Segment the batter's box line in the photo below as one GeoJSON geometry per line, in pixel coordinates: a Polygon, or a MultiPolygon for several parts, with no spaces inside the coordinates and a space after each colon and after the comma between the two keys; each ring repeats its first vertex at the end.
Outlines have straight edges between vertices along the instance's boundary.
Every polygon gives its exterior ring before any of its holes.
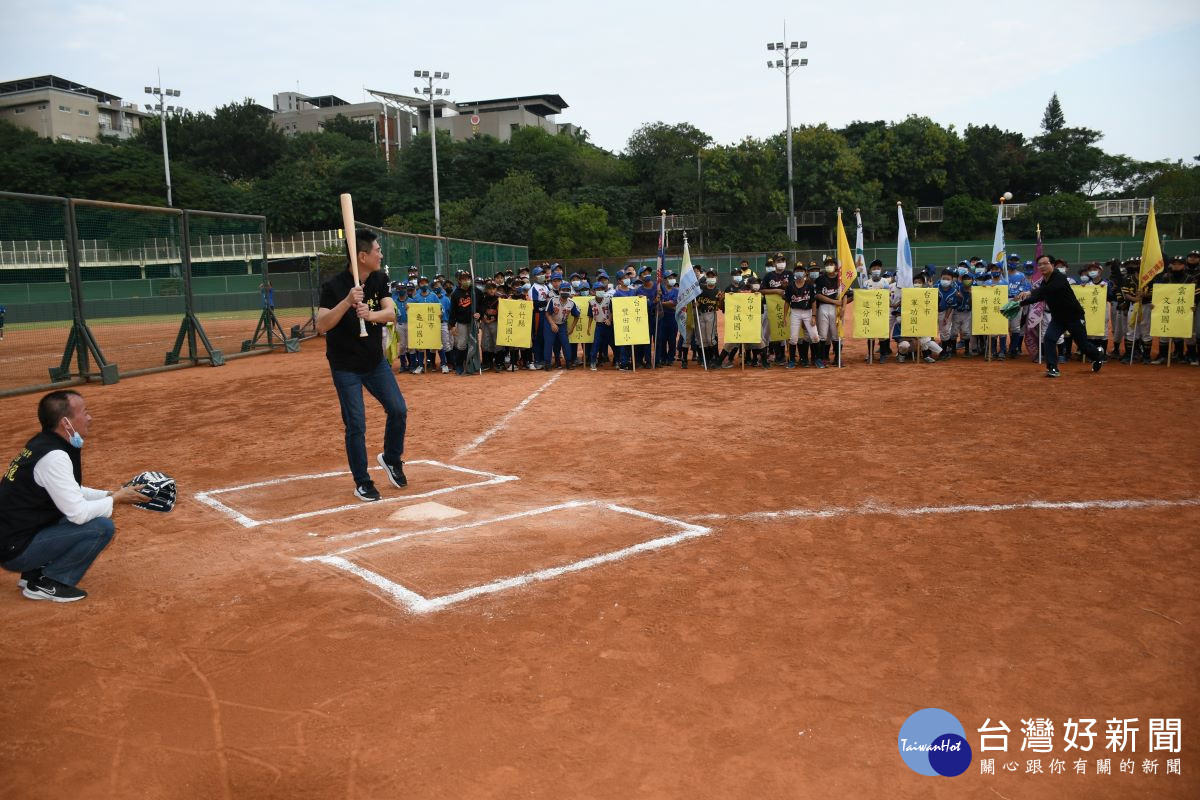
{"type": "Polygon", "coordinates": [[[345,571],[366,581],[412,612],[420,614],[441,610],[474,598],[552,579],[624,559],[637,554],[666,548],[687,540],[712,534],[711,528],[598,500],[572,501],[483,520],[407,533],[335,551],[325,555],[299,558],[302,562],[318,562],[345,571]],[[654,539],[557,567],[534,571],[468,588],[446,595],[426,597],[344,557],[351,553],[408,538],[460,530],[572,508],[600,508],[657,522],[679,528],[678,533],[654,539]]]}
{"type": "MultiPolygon", "coordinates": [[[[265,487],[301,480],[312,480],[351,475],[349,471],[330,472],[286,477],[200,492],[194,496],[197,501],[224,514],[246,528],[282,523],[361,508],[364,504],[360,502],[296,514],[274,519],[256,520],[216,499],[215,495],[265,487]]],[[[383,498],[379,503],[388,503],[436,496],[465,489],[487,486],[518,480],[518,476],[502,475],[431,460],[406,461],[406,465],[429,465],[485,478],[485,480],[418,493],[383,498]]],[[[371,468],[382,472],[382,467],[371,468]]]]}

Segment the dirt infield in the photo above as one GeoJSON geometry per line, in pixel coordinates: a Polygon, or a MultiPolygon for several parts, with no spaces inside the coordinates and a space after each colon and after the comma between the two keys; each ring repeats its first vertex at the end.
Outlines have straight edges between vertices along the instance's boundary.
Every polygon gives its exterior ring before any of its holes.
{"type": "MultiPolygon", "coordinates": [[[[860,350],[848,347],[847,370],[576,372],[491,375],[400,377],[410,410],[407,460],[411,485],[402,492],[379,480],[386,503],[356,504],[346,470],[338,407],[318,340],[298,354],[277,354],[81,389],[95,418],[85,452],[85,483],[109,488],[148,467],[177,477],[181,502],[169,517],[124,507],[116,513],[117,537],[82,582],[91,596],[81,604],[31,603],[11,586],[0,594],[3,796],[110,798],[400,798],[1197,797],[1200,762],[1193,754],[1200,719],[1199,434],[1191,412],[1200,393],[1200,369],[1108,366],[1097,376],[1075,362],[1054,382],[1028,362],[862,365],[860,350]],[[976,758],[959,778],[928,778],[908,770],[897,753],[897,734],[909,714],[934,705],[961,719],[976,758]],[[1025,774],[1021,719],[1054,719],[1054,747],[1041,774],[1025,774]],[[1076,775],[1060,734],[1068,717],[1099,719],[1086,775],[1076,775]],[[1147,754],[1149,718],[1181,718],[1182,752],[1147,754]],[[1105,751],[1105,720],[1140,718],[1134,755],[1105,751]],[[1011,728],[1008,753],[977,752],[986,719],[1011,728]],[[498,429],[496,424],[536,390],[544,390],[498,429]],[[980,775],[980,757],[996,757],[996,775],[980,775]],[[1112,775],[1094,774],[1099,757],[1112,757],[1112,775]],[[1136,775],[1118,772],[1123,757],[1136,758],[1136,775]],[[1050,774],[1050,758],[1066,759],[1066,774],[1050,774]],[[1181,775],[1167,774],[1166,758],[1181,758],[1181,775]]],[[[0,442],[11,457],[33,432],[36,395],[0,399],[0,442]]],[[[383,416],[368,400],[368,451],[377,452],[383,416]]]]}

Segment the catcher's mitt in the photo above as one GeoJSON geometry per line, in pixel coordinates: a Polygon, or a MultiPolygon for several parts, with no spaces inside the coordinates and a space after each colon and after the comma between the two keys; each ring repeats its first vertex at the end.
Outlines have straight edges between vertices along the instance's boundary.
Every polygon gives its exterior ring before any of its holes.
{"type": "Polygon", "coordinates": [[[1000,313],[1009,319],[1013,319],[1020,314],[1021,308],[1020,304],[1016,301],[1010,300],[1000,308],[1000,313]]]}
{"type": "Polygon", "coordinates": [[[176,502],[177,490],[175,480],[161,472],[143,472],[127,482],[125,486],[139,485],[137,491],[149,498],[146,502],[134,504],[134,507],[165,513],[171,511],[176,502]]]}

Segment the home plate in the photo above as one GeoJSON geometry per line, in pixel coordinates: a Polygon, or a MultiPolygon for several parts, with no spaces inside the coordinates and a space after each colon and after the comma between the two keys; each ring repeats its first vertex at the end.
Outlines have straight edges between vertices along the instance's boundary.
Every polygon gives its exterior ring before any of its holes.
{"type": "Polygon", "coordinates": [[[387,518],[391,521],[420,521],[448,519],[466,514],[467,512],[430,501],[401,508],[387,518]]]}

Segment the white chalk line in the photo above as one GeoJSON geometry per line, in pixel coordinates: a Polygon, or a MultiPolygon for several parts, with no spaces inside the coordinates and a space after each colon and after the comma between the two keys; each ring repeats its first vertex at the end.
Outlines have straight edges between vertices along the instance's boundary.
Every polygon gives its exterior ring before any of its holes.
{"type": "Polygon", "coordinates": [[[751,521],[796,518],[822,518],[861,515],[885,515],[905,517],[946,514],[1002,512],[1020,510],[1076,510],[1162,508],[1192,506],[1200,506],[1200,499],[1181,499],[1173,500],[1151,499],[1095,499],[1091,500],[1053,501],[1038,500],[1008,503],[984,504],[935,505],[906,508],[868,502],[854,506],[818,509],[808,508],[750,512],[741,514],[705,514],[686,517],[691,520],[718,520],[751,521]]]}
{"type": "MultiPolygon", "coordinates": [[[[362,507],[365,503],[357,502],[268,520],[256,520],[216,499],[214,495],[266,487],[294,481],[319,479],[350,475],[349,470],[323,473],[284,477],[196,493],[195,500],[228,516],[242,526],[250,528],[337,513],[362,507]]],[[[407,465],[429,465],[453,471],[485,477],[487,480],[452,486],[420,493],[386,497],[376,503],[388,503],[430,497],[465,489],[493,485],[518,480],[518,476],[502,475],[431,460],[415,460],[406,462],[407,465]]],[[[371,467],[382,472],[382,467],[371,467]]]]}
{"type": "Polygon", "coordinates": [[[297,559],[306,562],[319,562],[348,572],[365,580],[414,613],[420,614],[444,609],[471,599],[549,580],[624,559],[637,554],[666,548],[687,540],[708,535],[713,529],[687,522],[597,500],[568,502],[475,522],[410,533],[338,551],[325,555],[297,559]],[[343,556],[352,552],[414,536],[458,530],[565,509],[591,506],[643,518],[681,528],[680,532],[650,540],[560,566],[533,571],[475,586],[437,597],[425,597],[373,571],[356,564],[343,556]]]}
{"type": "Polygon", "coordinates": [[[553,375],[537,389],[520,402],[493,426],[470,442],[462,447],[454,454],[454,458],[459,458],[475,449],[506,427],[508,423],[530,403],[565,373],[559,372],[553,375]]]}

